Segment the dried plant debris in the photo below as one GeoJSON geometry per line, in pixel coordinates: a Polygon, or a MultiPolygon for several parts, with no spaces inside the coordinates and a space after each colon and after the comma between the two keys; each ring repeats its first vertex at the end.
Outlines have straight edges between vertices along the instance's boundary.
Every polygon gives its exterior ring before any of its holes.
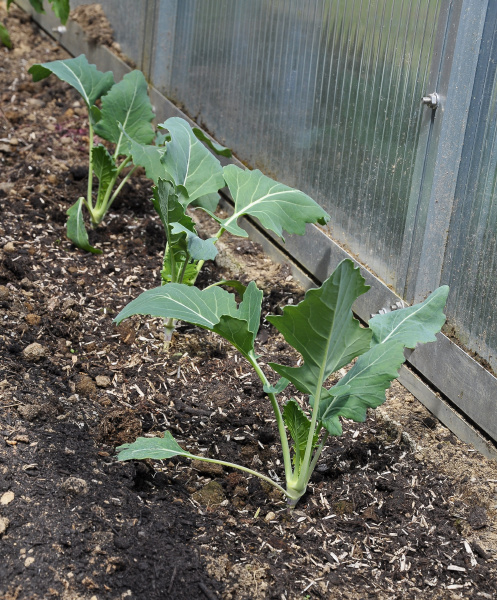
{"type": "MultiPolygon", "coordinates": [[[[460,442],[396,383],[389,392],[389,401],[364,424],[344,423],[345,435],[330,442],[311,481],[311,489],[291,515],[279,494],[244,474],[187,463],[179,457],[160,463],[116,463],[114,447],[139,435],[157,436],[167,428],[189,451],[223,457],[281,477],[274,423],[260,385],[237,354],[208,331],[182,325],[169,355],[162,354],[161,322],[137,317],[117,329],[111,321],[117,312],[142,291],[156,285],[164,240],[151,204],[149,181],[134,176],[102,231],[92,233],[106,252],[96,257],[75,249],[64,237],[65,211],[87,187],[79,168],[85,162],[84,113],[75,94],[56,82],[34,87],[25,68],[36,61],[63,58],[67,55],[12,6],[8,24],[16,50],[2,49],[0,139],[0,192],[0,598],[192,599],[267,598],[419,599],[496,598],[496,538],[497,467],[460,442]],[[37,343],[35,360],[24,351],[37,343]]],[[[274,312],[302,296],[287,272],[271,265],[272,280],[265,284],[264,311],[274,312]]],[[[246,279],[262,279],[260,249],[248,242],[225,240],[226,250],[245,264],[246,279]]],[[[295,354],[282,338],[260,335],[256,346],[265,363],[294,364],[295,354]]],[[[200,285],[229,276],[230,261],[203,270],[200,285]]]]}

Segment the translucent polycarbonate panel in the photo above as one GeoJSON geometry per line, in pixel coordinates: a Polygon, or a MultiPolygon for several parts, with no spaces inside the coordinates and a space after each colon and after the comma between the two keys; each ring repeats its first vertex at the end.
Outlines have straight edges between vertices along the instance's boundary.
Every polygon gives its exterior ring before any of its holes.
{"type": "Polygon", "coordinates": [[[497,6],[491,3],[484,35],[468,123],[456,193],[455,208],[451,222],[442,279],[452,287],[447,308],[448,321],[457,339],[488,362],[497,372],[497,70],[497,6]]]}
{"type": "Polygon", "coordinates": [[[403,283],[396,280],[407,214],[407,207],[413,184],[413,173],[423,108],[420,99],[427,91],[436,33],[445,32],[440,0],[184,0],[178,4],[172,71],[169,89],[162,90],[223,143],[229,145],[243,162],[312,195],[332,214],[331,233],[382,278],[403,293],[403,283]]]}
{"type": "MultiPolygon", "coordinates": [[[[114,40],[118,42],[124,54],[135,62],[139,69],[142,67],[143,49],[144,48],[146,11],[147,5],[151,0],[145,0],[138,2],[135,0],[102,0],[98,3],[102,6],[105,15],[110,23],[114,33],[114,40]]],[[[93,4],[87,0],[70,0],[71,11],[82,5],[89,5],[87,9],[89,11],[95,10],[93,4]]]]}

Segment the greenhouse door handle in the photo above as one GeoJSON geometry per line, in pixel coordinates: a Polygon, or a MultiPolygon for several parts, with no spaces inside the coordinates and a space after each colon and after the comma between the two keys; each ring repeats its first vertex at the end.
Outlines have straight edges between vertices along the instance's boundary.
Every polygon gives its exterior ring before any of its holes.
{"type": "Polygon", "coordinates": [[[422,102],[427,106],[432,109],[436,109],[439,105],[440,99],[438,93],[434,92],[427,95],[422,98],[422,102]]]}

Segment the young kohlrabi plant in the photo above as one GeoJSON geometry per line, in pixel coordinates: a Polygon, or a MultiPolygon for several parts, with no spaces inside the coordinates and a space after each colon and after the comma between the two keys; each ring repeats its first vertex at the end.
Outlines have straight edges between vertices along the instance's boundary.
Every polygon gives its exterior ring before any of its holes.
{"type": "Polygon", "coordinates": [[[360,422],[365,421],[367,408],[376,408],[385,401],[385,391],[397,376],[399,368],[405,360],[404,349],[435,340],[445,320],[443,310],[448,294],[448,286],[439,287],[421,304],[373,317],[365,328],[353,317],[352,306],[355,300],[369,289],[360,273],[351,260],[344,260],[320,288],[308,291],[303,301],[295,306],[285,306],[282,316],[268,316],[267,319],[302,356],[302,365],[293,367],[272,363],[268,365],[282,378],[271,386],[255,352],[254,344],[260,324],[262,293],[253,282],[249,284],[238,307],[233,295],[218,286],[202,290],[183,284],[173,283],[145,292],[123,309],[116,318],[117,322],[136,314],[180,319],[217,333],[230,343],[245,357],[261,380],[274,412],[281,442],[286,483],[276,481],[249,468],[207,456],[196,456],[181,448],[169,431],[161,438],[138,438],[135,442],[118,447],[120,461],[135,459],[167,459],[178,456],[214,463],[241,470],[266,481],[286,495],[290,507],[294,506],[306,491],[310,478],[329,437],[342,434],[341,417],[360,422]],[[290,383],[308,399],[304,407],[295,399],[291,399],[281,408],[277,397],[290,383]],[[329,381],[337,372],[356,358],[356,362],[335,385],[330,386],[329,381]]]}
{"type": "MultiPolygon", "coordinates": [[[[155,116],[147,92],[147,83],[142,73],[136,70],[126,74],[119,83],[115,83],[112,72],[103,73],[89,63],[83,54],[76,58],[36,64],[29,69],[34,81],[42,80],[53,73],[63,81],[73,86],[80,94],[88,109],[89,153],[88,187],[86,197],[80,197],[68,211],[67,236],[76,246],[94,253],[101,253],[99,249],[92,247],[89,242],[83,219],[83,206],[87,209],[94,227],[99,225],[122,188],[137,166],[144,166],[137,159],[125,175],[125,169],[133,164],[129,148],[130,143],[138,144],[144,147],[151,144],[156,136],[151,122],[155,116]],[[112,155],[103,144],[95,144],[95,134],[113,145],[112,155]],[[98,179],[98,189],[95,195],[93,189],[93,175],[98,179]]],[[[162,149],[154,147],[154,153],[160,154],[162,149]]]]}
{"type": "MultiPolygon", "coordinates": [[[[257,218],[264,228],[273,232],[283,239],[283,230],[292,234],[305,234],[306,223],[326,223],[330,217],[315,201],[302,192],[272,180],[257,170],[245,170],[231,164],[223,168],[220,162],[199,140],[207,143],[212,151],[229,157],[229,150],[212,143],[198,128],[192,128],[184,119],[172,117],[157,127],[167,132],[164,147],[144,146],[129,138],[130,153],[134,161],[145,166],[147,175],[155,182],[153,204],[161,219],[165,230],[167,241],[161,274],[163,285],[173,283],[193,285],[205,261],[214,259],[217,253],[216,243],[225,231],[237,236],[248,237],[247,233],[238,223],[238,219],[245,215],[257,218]],[[188,207],[203,209],[219,224],[219,229],[211,239],[203,240],[197,235],[193,219],[186,212],[188,207]],[[214,213],[219,199],[218,191],[227,185],[235,204],[233,214],[227,218],[221,219],[214,213]]],[[[164,342],[167,349],[175,328],[176,319],[171,315],[165,320],[164,342]]],[[[223,281],[214,285],[230,284],[243,294],[244,288],[239,282],[223,281]]]]}

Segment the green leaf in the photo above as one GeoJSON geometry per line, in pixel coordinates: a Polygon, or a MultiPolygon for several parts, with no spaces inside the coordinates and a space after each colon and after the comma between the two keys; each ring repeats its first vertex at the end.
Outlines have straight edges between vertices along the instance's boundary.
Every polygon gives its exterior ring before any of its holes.
{"type": "Polygon", "coordinates": [[[172,117],[158,127],[166,129],[171,133],[171,140],[167,145],[167,152],[164,158],[165,168],[177,187],[185,188],[182,200],[186,205],[203,196],[216,192],[225,185],[222,168],[219,162],[195,136],[189,124],[181,118],[172,117]]]}
{"type": "Polygon", "coordinates": [[[77,247],[95,254],[102,254],[101,250],[90,245],[84,223],[82,210],[83,202],[83,198],[79,198],[77,202],[73,206],[68,209],[66,214],[69,216],[67,223],[67,236],[77,247]]]}
{"type": "Polygon", "coordinates": [[[156,437],[152,438],[146,438],[140,437],[135,442],[124,444],[115,449],[120,452],[117,457],[118,461],[149,459],[161,460],[171,458],[175,456],[179,456],[192,457],[190,453],[182,449],[173,437],[169,431],[166,431],[163,438],[156,437]]]}
{"type": "Polygon", "coordinates": [[[281,375],[292,382],[300,391],[314,397],[320,397],[321,387],[328,377],[355,358],[369,349],[372,332],[363,328],[353,316],[351,308],[355,300],[369,289],[359,271],[351,260],[344,260],[320,288],[309,290],[303,301],[296,306],[286,306],[281,316],[268,315],[267,320],[275,326],[284,336],[288,343],[301,353],[305,363],[299,367],[291,367],[270,363],[271,367],[281,375]]]}
{"type": "Polygon", "coordinates": [[[7,47],[8,49],[12,48],[12,44],[9,33],[6,27],[1,23],[0,24],[0,43],[7,47]]]}
{"type": "Polygon", "coordinates": [[[155,116],[147,92],[147,83],[143,74],[136,70],[125,75],[121,81],[113,86],[111,90],[102,98],[101,119],[95,126],[95,132],[101,137],[116,144],[116,155],[128,153],[128,143],[123,131],[133,140],[141,144],[149,144],[153,141],[155,134],[151,122],[155,116]]]}
{"type": "Polygon", "coordinates": [[[171,283],[144,292],[124,308],[114,320],[118,323],[124,319],[136,314],[148,315],[156,317],[171,318],[191,323],[207,329],[213,330],[223,315],[230,315],[236,318],[237,314],[237,308],[234,295],[218,287],[210,288],[203,290],[183,284],[171,283]]]}
{"type": "Polygon", "coordinates": [[[157,184],[159,179],[166,177],[165,168],[163,162],[163,158],[166,151],[165,147],[146,144],[142,144],[135,141],[125,132],[120,122],[119,127],[128,141],[128,150],[135,165],[140,166],[144,168],[148,177],[157,184]]]}
{"type": "Polygon", "coordinates": [[[139,314],[165,318],[171,318],[188,322],[218,333],[237,348],[246,358],[255,358],[253,348],[260,322],[260,316],[262,297],[262,293],[252,281],[245,291],[243,300],[237,308],[234,295],[216,286],[203,290],[183,284],[172,283],[144,292],[121,311],[114,321],[118,323],[132,315],[139,314]]]}
{"type": "Polygon", "coordinates": [[[427,299],[419,304],[376,316],[369,321],[369,325],[373,332],[372,344],[391,342],[399,342],[408,348],[415,348],[416,344],[436,341],[435,334],[439,332],[445,321],[443,310],[446,303],[449,291],[449,286],[441,286],[429,295],[427,299]]]}
{"type": "Polygon", "coordinates": [[[284,378],[280,378],[276,384],[274,385],[264,385],[263,387],[263,391],[268,394],[278,394],[284,391],[286,388],[290,383],[290,381],[284,378]]]}
{"type": "Polygon", "coordinates": [[[28,71],[32,76],[34,81],[38,81],[47,77],[52,73],[75,88],[81,95],[88,108],[91,109],[95,102],[110,90],[114,84],[114,78],[112,72],[103,73],[98,70],[95,65],[90,65],[83,54],[78,57],[73,59],[59,60],[46,63],[35,64],[28,71]]]}
{"type": "Polygon", "coordinates": [[[191,207],[204,209],[209,213],[213,213],[217,209],[220,199],[220,195],[216,192],[212,192],[214,193],[204,195],[189,203],[191,207]]]}
{"type": "Polygon", "coordinates": [[[52,6],[52,9],[57,17],[58,17],[62,24],[66,24],[69,16],[70,11],[70,7],[69,0],[49,0],[52,6]]]}
{"type": "MultiPolygon", "coordinates": [[[[285,404],[282,415],[286,426],[287,427],[294,442],[293,451],[294,449],[294,464],[297,468],[297,472],[299,472],[303,461],[307,444],[311,422],[299,405],[295,399],[291,399],[285,404]]],[[[319,433],[316,431],[313,438],[313,448],[317,444],[319,433]]]]}
{"type": "MultiPolygon", "coordinates": [[[[197,277],[198,273],[196,263],[188,263],[183,270],[183,266],[186,259],[184,255],[176,253],[176,266],[174,276],[176,282],[178,275],[182,271],[183,275],[180,283],[189,285],[193,285],[197,277]]],[[[167,245],[164,260],[163,267],[161,271],[161,277],[163,284],[167,284],[173,282],[173,274],[171,269],[170,256],[170,249],[167,245]]]]}
{"type": "Polygon", "coordinates": [[[184,206],[179,202],[174,183],[165,179],[159,179],[157,184],[153,189],[153,195],[152,202],[155,209],[161,219],[167,235],[169,240],[171,228],[174,223],[179,223],[191,231],[195,232],[194,223],[192,219],[186,215],[184,206]]]}
{"type": "MultiPolygon", "coordinates": [[[[46,13],[45,12],[43,6],[43,0],[29,0],[30,4],[34,9],[37,13],[42,14],[46,13]]],[[[10,3],[9,1],[8,5],[9,7],[10,3]]]]}
{"type": "Polygon", "coordinates": [[[341,428],[337,417],[341,416],[362,423],[366,418],[366,408],[375,408],[385,402],[385,391],[397,376],[399,368],[405,360],[402,343],[392,343],[375,345],[366,353],[361,356],[350,370],[331,390],[336,396],[323,394],[320,401],[318,417],[322,422],[323,426],[333,435],[341,435],[341,428]],[[342,387],[346,389],[344,395],[339,395],[342,387]]]}
{"type": "Polygon", "coordinates": [[[93,147],[91,152],[93,169],[94,172],[99,181],[97,205],[101,203],[109,186],[112,185],[115,180],[117,170],[115,162],[107,150],[102,144],[97,146],[93,147]]]}
{"type": "Polygon", "coordinates": [[[227,165],[223,170],[225,180],[235,201],[235,208],[232,216],[223,220],[219,219],[212,215],[226,230],[235,235],[247,237],[247,233],[237,224],[237,219],[243,215],[249,215],[258,219],[265,228],[271,230],[283,239],[283,229],[289,233],[303,235],[306,223],[317,223],[324,224],[331,218],[317,203],[304,193],[277,182],[264,175],[258,170],[251,171],[241,169],[234,165],[227,165]]]}
{"type": "Polygon", "coordinates": [[[362,355],[348,373],[329,391],[335,394],[334,398],[324,393],[321,397],[319,408],[319,417],[330,434],[339,427],[338,417],[342,416],[357,421],[365,421],[367,408],[375,408],[385,402],[385,391],[398,374],[398,370],[405,360],[404,347],[414,348],[417,344],[436,341],[436,335],[445,321],[443,310],[449,290],[446,285],[436,290],[422,303],[403,309],[374,317],[370,322],[370,327],[373,333],[370,350],[362,355]]]}
{"type": "Polygon", "coordinates": [[[247,358],[255,358],[254,347],[255,339],[260,326],[260,318],[263,292],[257,288],[255,282],[251,282],[244,292],[243,299],[235,315],[223,315],[218,323],[212,330],[220,335],[234,346],[247,358]]]}
{"type": "Polygon", "coordinates": [[[244,294],[247,288],[240,282],[236,280],[221,280],[209,286],[210,287],[219,286],[232,287],[239,295],[243,299],[244,294]]]}
{"type": "Polygon", "coordinates": [[[179,223],[173,223],[171,229],[171,234],[179,234],[184,233],[186,236],[187,246],[188,252],[192,259],[197,260],[213,260],[218,253],[215,243],[218,239],[212,238],[205,240],[201,239],[196,233],[191,231],[179,223]]]}
{"type": "MultiPolygon", "coordinates": [[[[183,265],[189,258],[188,243],[183,231],[175,234],[172,231],[173,225],[180,226],[196,235],[194,224],[192,219],[185,214],[185,208],[179,201],[174,184],[169,181],[159,179],[158,184],[153,189],[153,196],[152,201],[155,209],[158,213],[164,226],[167,239],[167,246],[164,258],[164,266],[161,274],[164,282],[170,281],[177,282],[180,275],[183,270],[183,265]]],[[[185,274],[183,281],[187,281],[186,277],[195,279],[197,272],[195,267],[191,267],[196,270],[193,274],[191,271],[185,274]]]]}
{"type": "Polygon", "coordinates": [[[220,335],[229,342],[247,358],[251,357],[256,358],[254,351],[253,334],[250,332],[247,321],[234,317],[226,315],[223,315],[218,322],[211,330],[220,335]]]}
{"type": "Polygon", "coordinates": [[[247,287],[243,295],[243,299],[239,306],[238,317],[247,321],[249,330],[252,334],[252,346],[259,330],[261,317],[261,309],[263,292],[257,288],[257,285],[252,280],[247,287]]]}
{"type": "Polygon", "coordinates": [[[217,154],[229,158],[232,156],[232,151],[228,148],[221,145],[214,141],[209,137],[200,129],[196,127],[193,127],[192,130],[195,135],[199,140],[203,142],[217,154]]]}
{"type": "Polygon", "coordinates": [[[161,146],[165,145],[165,143],[170,141],[172,139],[171,138],[170,134],[165,132],[157,131],[155,137],[155,145],[157,146],[161,146]]]}
{"type": "MultiPolygon", "coordinates": [[[[34,9],[37,13],[42,14],[46,13],[45,12],[43,6],[43,0],[29,0],[30,4],[34,9]]],[[[14,0],[8,0],[7,7],[8,8],[12,2],[14,0]]]]}

